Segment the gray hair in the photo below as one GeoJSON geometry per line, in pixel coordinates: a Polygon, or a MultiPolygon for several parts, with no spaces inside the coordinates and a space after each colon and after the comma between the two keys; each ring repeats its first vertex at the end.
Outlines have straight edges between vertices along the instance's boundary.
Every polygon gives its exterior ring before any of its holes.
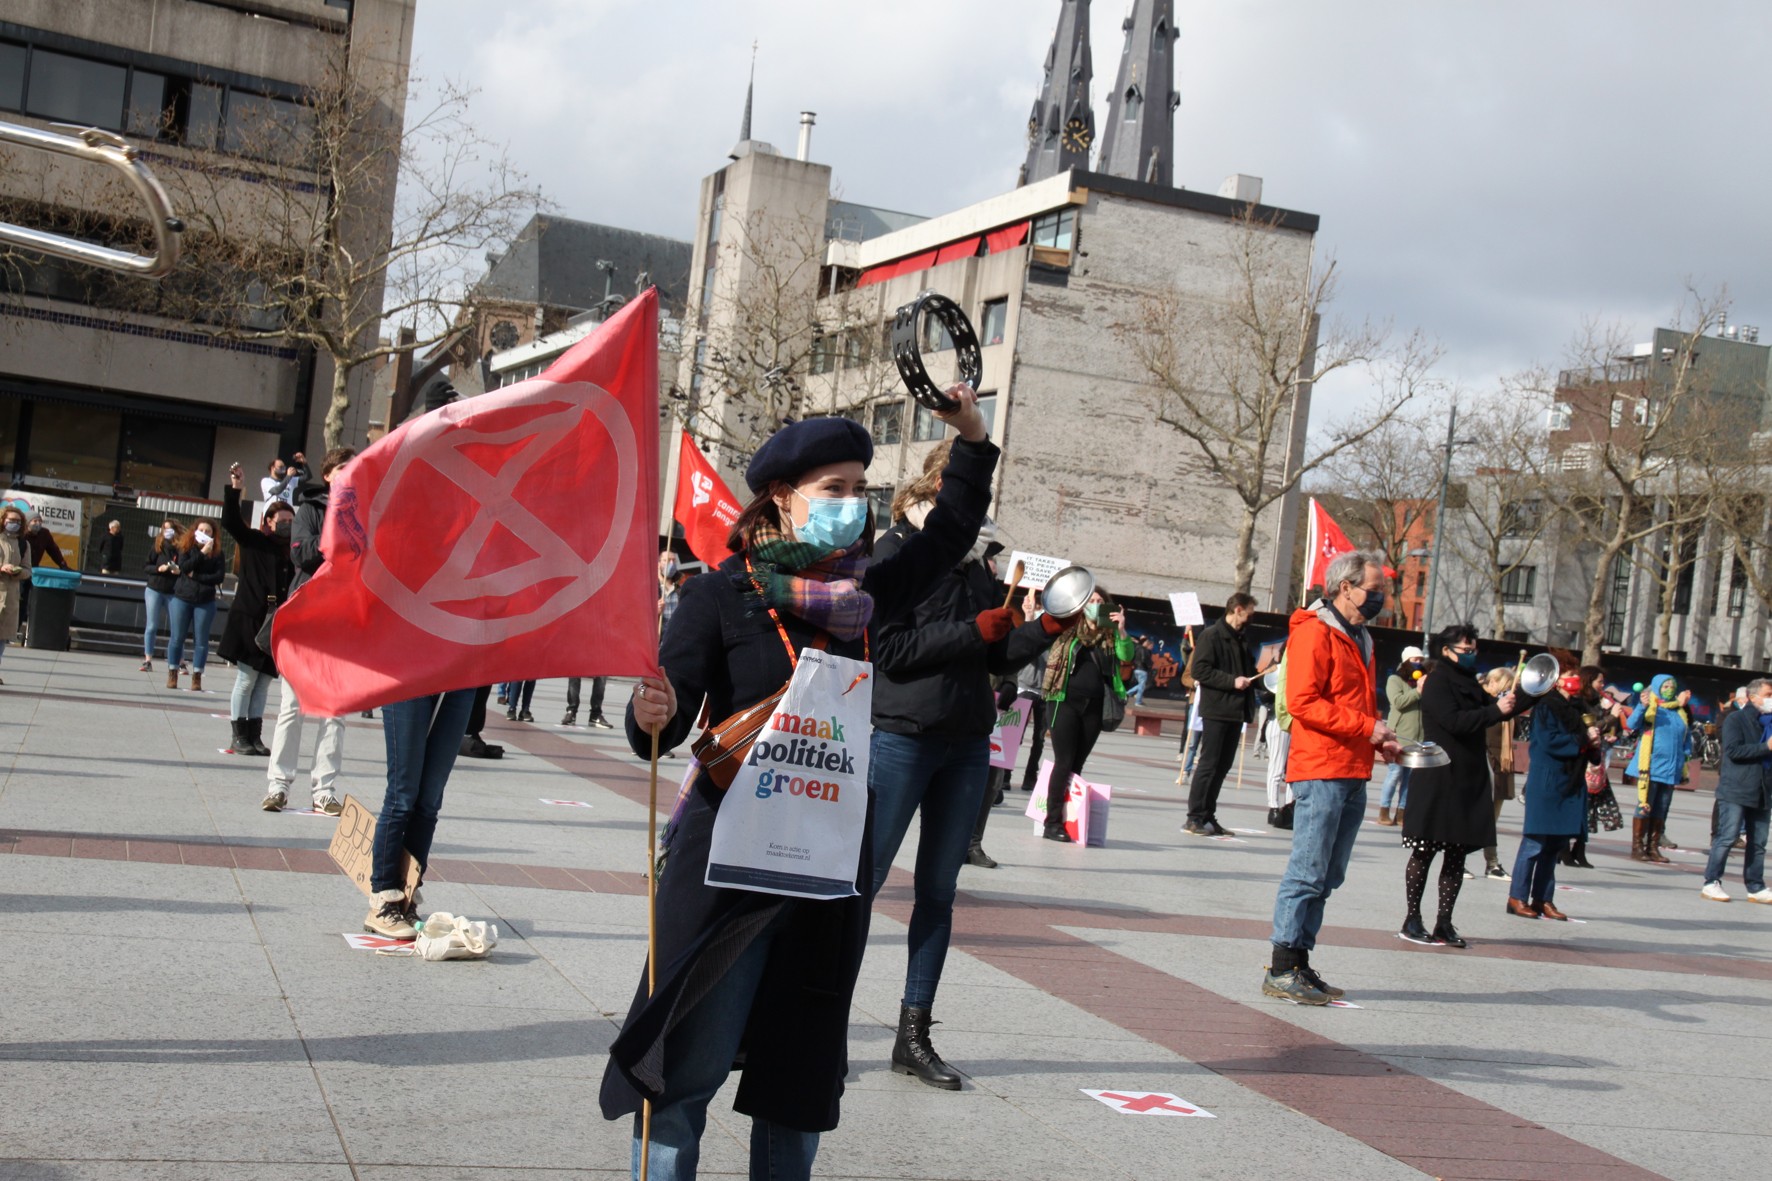
{"type": "Polygon", "coordinates": [[[1323,584],[1323,592],[1326,600],[1332,599],[1341,583],[1345,581],[1358,585],[1364,581],[1367,566],[1384,566],[1380,555],[1373,551],[1355,550],[1336,555],[1330,562],[1325,573],[1323,584]]]}
{"type": "Polygon", "coordinates": [[[1745,687],[1749,697],[1751,698],[1763,691],[1772,688],[1772,679],[1766,678],[1756,678],[1745,687]]]}

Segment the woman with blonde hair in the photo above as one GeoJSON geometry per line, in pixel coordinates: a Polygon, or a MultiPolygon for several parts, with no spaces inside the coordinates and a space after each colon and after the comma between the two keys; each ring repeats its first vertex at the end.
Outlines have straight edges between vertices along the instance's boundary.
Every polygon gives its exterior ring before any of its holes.
{"type": "Polygon", "coordinates": [[[201,691],[203,674],[207,661],[210,634],[217,608],[217,591],[226,573],[217,524],[210,519],[198,519],[177,539],[176,546],[178,575],[170,605],[171,624],[167,659],[168,665],[167,689],[179,688],[180,661],[186,634],[191,635],[193,642],[191,691],[201,691]]]}
{"type": "Polygon", "coordinates": [[[1051,646],[1043,694],[1048,704],[1053,766],[1047,788],[1047,807],[1043,838],[1060,842],[1071,841],[1063,822],[1071,777],[1080,774],[1103,728],[1104,712],[1125,701],[1126,693],[1123,678],[1134,658],[1134,644],[1124,631],[1125,617],[1098,583],[1084,610],[1084,617],[1068,638],[1051,646]]]}
{"type": "MultiPolygon", "coordinates": [[[[1498,822],[1504,802],[1515,798],[1515,754],[1511,731],[1515,720],[1506,717],[1488,728],[1485,737],[1490,770],[1494,816],[1498,822]]],[[[1498,698],[1513,690],[1515,678],[1512,668],[1497,666],[1480,678],[1481,685],[1491,696],[1498,698]]],[[[1500,864],[1497,845],[1484,847],[1485,876],[1492,879],[1507,880],[1511,874],[1500,864]]]]}

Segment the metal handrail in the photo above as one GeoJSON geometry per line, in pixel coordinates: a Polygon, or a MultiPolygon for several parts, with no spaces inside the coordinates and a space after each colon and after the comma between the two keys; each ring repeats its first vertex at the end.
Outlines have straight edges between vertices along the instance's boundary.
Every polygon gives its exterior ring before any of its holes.
{"type": "Polygon", "coordinates": [[[177,265],[184,223],[173,214],[170,201],[163,187],[140,158],[136,148],[117,134],[94,128],[81,129],[74,135],[64,135],[35,128],[0,122],[0,142],[8,142],[105,164],[122,172],[148,207],[149,221],[155,236],[155,254],[149,256],[0,221],[0,241],[47,255],[124,273],[157,279],[170,274],[177,265]]]}

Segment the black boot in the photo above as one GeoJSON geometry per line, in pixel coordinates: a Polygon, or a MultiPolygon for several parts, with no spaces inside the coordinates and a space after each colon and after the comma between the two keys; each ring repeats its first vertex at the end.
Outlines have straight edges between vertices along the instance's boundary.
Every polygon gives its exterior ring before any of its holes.
{"type": "Polygon", "coordinates": [[[235,718],[230,721],[232,734],[229,752],[238,755],[250,755],[252,751],[246,735],[247,720],[235,718]]]}
{"type": "Polygon", "coordinates": [[[947,1065],[933,1049],[929,1036],[931,1021],[929,1010],[901,1006],[897,1036],[892,1053],[892,1068],[894,1072],[913,1076],[928,1085],[947,1090],[960,1090],[962,1085],[960,1074],[947,1065]]]}
{"type": "Polygon", "coordinates": [[[247,738],[251,745],[251,754],[258,757],[268,757],[271,752],[262,740],[263,717],[246,720],[247,738]]]}

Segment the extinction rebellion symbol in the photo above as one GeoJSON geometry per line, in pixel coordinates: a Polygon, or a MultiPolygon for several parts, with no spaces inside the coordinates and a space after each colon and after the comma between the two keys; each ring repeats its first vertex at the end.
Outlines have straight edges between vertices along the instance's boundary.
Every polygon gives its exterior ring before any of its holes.
{"type": "Polygon", "coordinates": [[[544,628],[588,601],[612,575],[630,530],[638,487],[639,460],[636,434],[619,401],[595,383],[558,383],[559,401],[534,414],[535,407],[495,407],[455,423],[446,446],[411,438],[401,447],[368,508],[361,576],[365,587],[403,619],[438,639],[469,645],[491,645],[544,628]],[[578,433],[599,428],[611,442],[616,476],[608,533],[588,562],[517,497],[518,484],[534,466],[578,433]],[[377,527],[389,523],[390,513],[411,514],[414,506],[400,503],[399,487],[416,463],[428,465],[482,508],[454,540],[443,563],[416,589],[405,584],[377,553],[377,527]],[[533,558],[477,575],[471,572],[497,526],[502,526],[533,551],[533,558]],[[506,448],[512,452],[493,475],[462,452],[467,448],[506,448]],[[564,572],[571,577],[538,604],[521,613],[512,605],[541,584],[560,581],[564,572]],[[479,608],[472,617],[456,614],[442,605],[477,600],[479,608]]]}

